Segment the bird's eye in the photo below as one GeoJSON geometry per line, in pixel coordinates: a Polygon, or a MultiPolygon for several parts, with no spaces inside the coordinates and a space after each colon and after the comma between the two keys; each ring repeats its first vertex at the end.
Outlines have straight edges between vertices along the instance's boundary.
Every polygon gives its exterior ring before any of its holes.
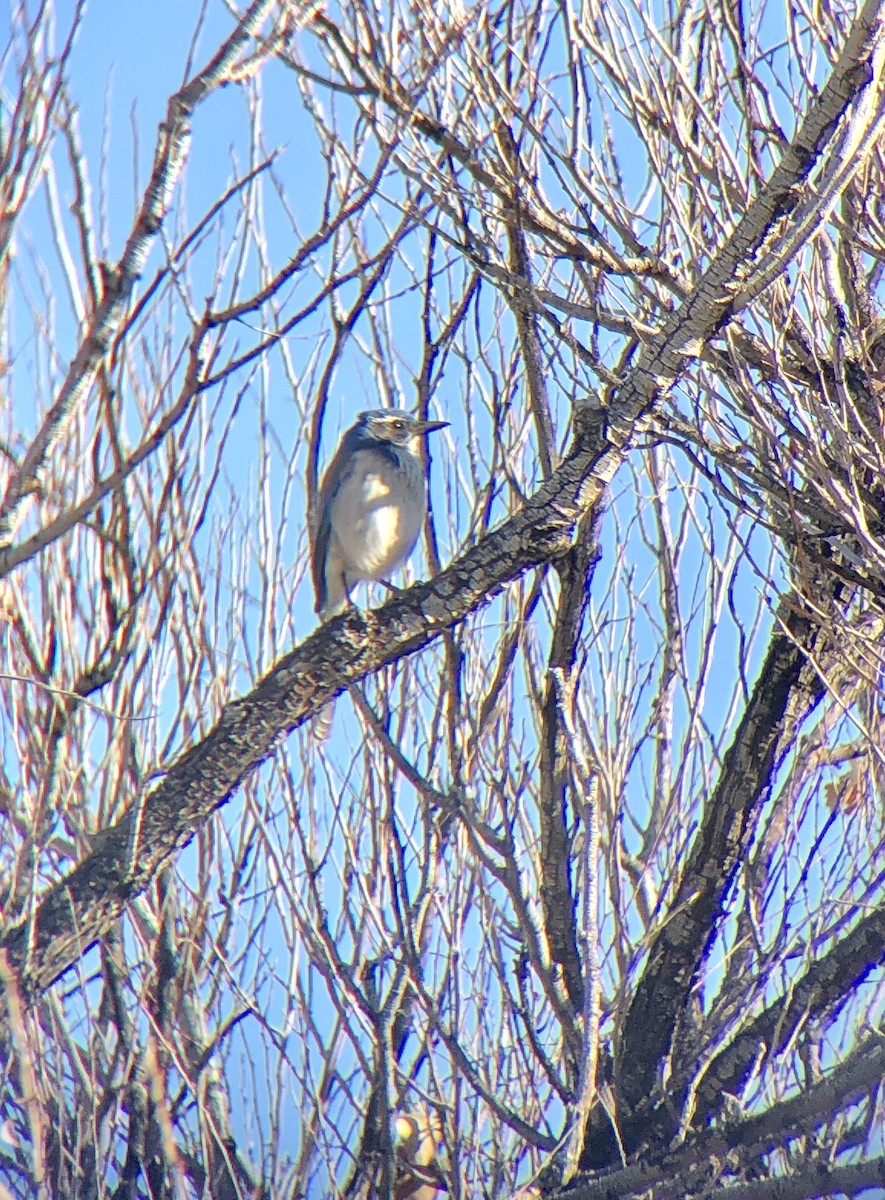
{"type": "Polygon", "coordinates": [[[393,429],[397,432],[403,432],[406,427],[404,421],[400,419],[396,419],[392,424],[393,429]]]}

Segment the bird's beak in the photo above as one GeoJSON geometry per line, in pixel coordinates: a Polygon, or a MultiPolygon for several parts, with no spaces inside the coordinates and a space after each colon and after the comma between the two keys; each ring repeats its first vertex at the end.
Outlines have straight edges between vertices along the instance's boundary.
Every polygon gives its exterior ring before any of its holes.
{"type": "Polygon", "coordinates": [[[446,421],[439,421],[419,420],[414,423],[418,426],[418,432],[425,434],[445,428],[449,427],[450,423],[446,421]]]}

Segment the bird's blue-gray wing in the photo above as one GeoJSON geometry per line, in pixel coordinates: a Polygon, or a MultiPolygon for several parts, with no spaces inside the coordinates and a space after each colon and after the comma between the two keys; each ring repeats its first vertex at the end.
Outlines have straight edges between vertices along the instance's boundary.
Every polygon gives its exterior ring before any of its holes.
{"type": "Polygon", "coordinates": [[[358,431],[351,429],[344,437],[323,478],[318,499],[318,519],[312,546],[312,571],[315,593],[315,610],[320,613],[326,605],[328,598],[328,585],[326,577],[326,565],[333,525],[332,520],[335,497],[353,470],[355,461],[354,454],[361,440],[351,436],[358,431]]]}
{"type": "Polygon", "coordinates": [[[327,587],[325,570],[331,532],[331,523],[328,511],[321,508],[320,518],[313,541],[312,548],[312,571],[315,594],[315,611],[320,612],[325,608],[327,600],[327,587]]]}

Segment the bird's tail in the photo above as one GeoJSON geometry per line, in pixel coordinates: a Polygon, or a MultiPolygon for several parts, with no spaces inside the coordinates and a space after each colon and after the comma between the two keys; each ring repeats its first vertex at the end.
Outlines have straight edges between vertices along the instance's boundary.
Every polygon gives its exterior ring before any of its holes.
{"type": "MultiPolygon", "coordinates": [[[[321,622],[326,622],[332,617],[346,610],[349,603],[349,596],[342,577],[336,587],[329,590],[322,604],[318,604],[317,611],[321,622]]],[[[313,740],[320,743],[325,742],[330,735],[334,712],[334,702],[329,702],[314,718],[310,726],[310,733],[313,740]]]]}

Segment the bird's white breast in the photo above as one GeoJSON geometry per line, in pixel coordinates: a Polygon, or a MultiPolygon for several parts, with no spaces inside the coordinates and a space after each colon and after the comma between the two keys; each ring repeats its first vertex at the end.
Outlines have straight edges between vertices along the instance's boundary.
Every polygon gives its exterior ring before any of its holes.
{"type": "Polygon", "coordinates": [[[366,452],[364,456],[364,467],[353,472],[342,486],[336,499],[333,525],[351,579],[384,579],[406,559],[414,547],[426,514],[425,483],[419,460],[410,454],[401,454],[402,466],[399,470],[383,455],[366,452]]]}

